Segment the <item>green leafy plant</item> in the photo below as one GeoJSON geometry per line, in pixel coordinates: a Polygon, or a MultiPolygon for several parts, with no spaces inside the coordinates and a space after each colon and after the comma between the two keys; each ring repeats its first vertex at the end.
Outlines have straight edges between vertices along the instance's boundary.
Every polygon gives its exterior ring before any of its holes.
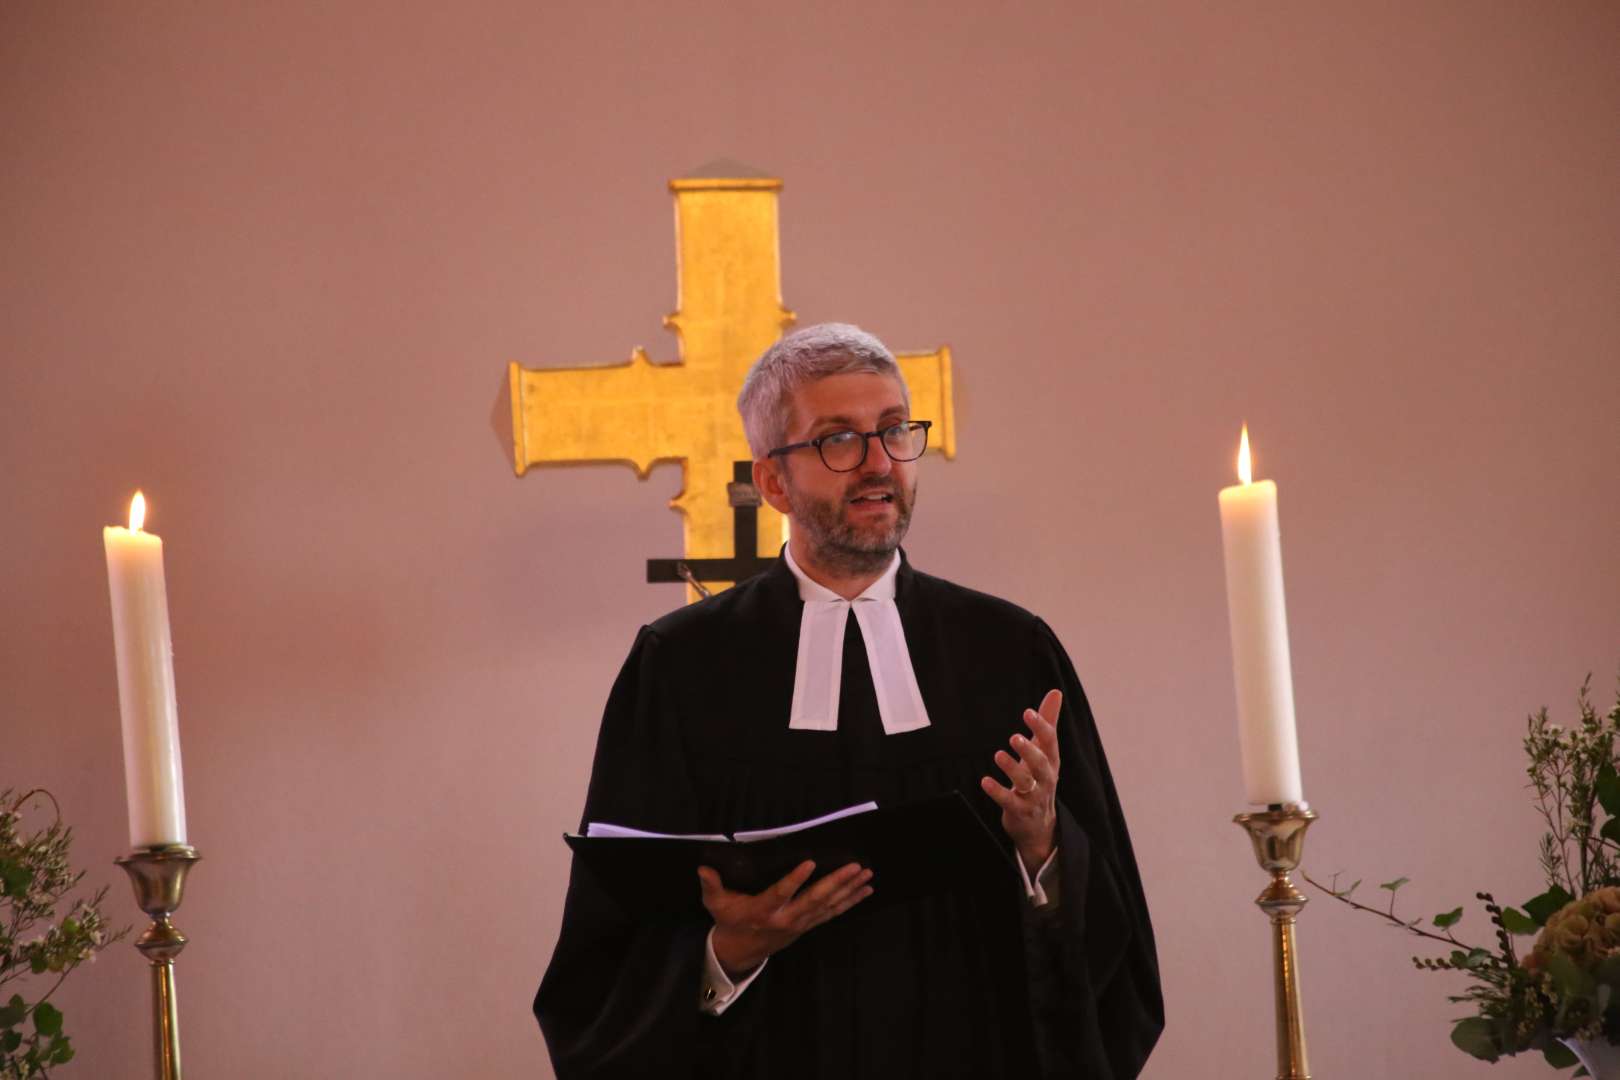
{"type": "Polygon", "coordinates": [[[1470,1055],[1491,1062],[1527,1051],[1540,1051],[1551,1065],[1562,1068],[1578,1064],[1561,1039],[1599,1039],[1620,1044],[1620,789],[1616,744],[1620,731],[1620,696],[1610,712],[1600,715],[1589,700],[1590,675],[1578,693],[1579,721],[1568,729],[1551,722],[1545,707],[1529,717],[1523,743],[1529,787],[1547,828],[1539,843],[1538,861],[1547,881],[1546,890],[1515,908],[1499,906],[1490,893],[1477,893],[1494,932],[1495,948],[1469,944],[1451,932],[1465,914],[1461,905],[1431,917],[1408,919],[1396,914],[1396,894],[1409,880],[1403,876],[1379,886],[1390,894],[1386,905],[1363,904],[1352,897],[1361,881],[1340,889],[1337,874],[1325,885],[1305,875],[1308,882],[1346,905],[1379,918],[1401,930],[1449,947],[1443,955],[1412,958],[1420,970],[1459,972],[1471,983],[1449,1001],[1473,1007],[1473,1014],[1455,1021],[1451,1041],[1470,1055]],[[1513,938],[1532,935],[1537,939],[1522,960],[1513,938]]]}
{"type": "Polygon", "coordinates": [[[82,882],[84,871],[75,871],[69,859],[72,830],[63,824],[55,798],[41,788],[20,794],[9,788],[0,792],[0,1080],[32,1080],[71,1060],[75,1050],[63,1029],[64,1015],[50,1000],[70,972],[128,932],[128,928],[109,933],[101,907],[107,887],[72,902],[60,920],[56,916],[66,896],[82,882]],[[28,997],[7,985],[30,977],[50,980],[47,989],[36,997],[28,997]],[[27,820],[42,812],[47,802],[50,808],[50,824],[31,829],[27,820]]]}

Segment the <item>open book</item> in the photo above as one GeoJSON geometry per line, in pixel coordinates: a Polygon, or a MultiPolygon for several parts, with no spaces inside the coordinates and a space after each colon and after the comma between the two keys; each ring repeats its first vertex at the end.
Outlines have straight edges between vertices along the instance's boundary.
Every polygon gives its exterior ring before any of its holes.
{"type": "Polygon", "coordinates": [[[892,807],[865,802],[808,820],[770,828],[723,834],[682,835],[654,833],[609,823],[589,822],[583,835],[564,834],[576,857],[576,867],[583,867],[623,908],[640,912],[678,912],[702,909],[696,868],[707,865],[717,870],[728,889],[756,894],[776,882],[808,858],[817,864],[812,880],[854,861],[873,870],[874,895],[866,904],[899,900],[959,888],[1015,886],[1018,879],[1006,846],[957,791],[892,807]]]}
{"type": "Polygon", "coordinates": [[[804,821],[773,828],[738,832],[727,835],[717,834],[669,834],[643,831],[624,826],[598,822],[588,822],[583,835],[591,837],[630,837],[681,840],[694,840],[724,843],[730,841],[742,843],[764,840],[812,828],[821,824],[857,814],[878,809],[877,802],[868,801],[804,821]]]}

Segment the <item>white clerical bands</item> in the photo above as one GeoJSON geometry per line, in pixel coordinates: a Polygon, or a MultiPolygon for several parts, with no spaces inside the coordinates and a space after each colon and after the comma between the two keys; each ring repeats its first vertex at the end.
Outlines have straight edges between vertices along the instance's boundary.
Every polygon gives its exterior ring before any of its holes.
{"type": "Polygon", "coordinates": [[[893,735],[928,727],[930,723],[911,662],[903,627],[894,599],[900,558],[897,552],[883,575],[851,602],[808,578],[787,549],[784,559],[796,578],[803,606],[789,727],[796,730],[836,731],[841,691],[844,636],[852,612],[859,626],[876,695],[880,721],[886,734],[893,735]]]}

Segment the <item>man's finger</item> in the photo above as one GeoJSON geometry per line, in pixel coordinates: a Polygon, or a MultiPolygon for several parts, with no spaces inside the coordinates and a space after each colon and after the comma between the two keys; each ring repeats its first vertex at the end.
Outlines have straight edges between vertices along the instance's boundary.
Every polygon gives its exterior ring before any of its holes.
{"type": "Polygon", "coordinates": [[[1063,696],[1061,690],[1054,688],[1045,695],[1038,710],[1040,716],[1055,728],[1060,715],[1063,696]]]}
{"type": "Polygon", "coordinates": [[[874,887],[869,884],[856,888],[840,899],[839,903],[828,911],[822,921],[828,921],[841,915],[875,893],[874,887]]]}
{"type": "Polygon", "coordinates": [[[726,891],[721,878],[717,871],[707,866],[701,866],[697,868],[704,905],[712,909],[713,903],[720,901],[726,891]]]}
{"type": "Polygon", "coordinates": [[[1039,783],[1050,786],[1056,780],[1056,772],[1047,755],[1037,742],[1032,741],[1020,735],[1014,735],[1011,740],[1011,744],[1018,755],[1020,760],[1039,783]]]}
{"type": "Polygon", "coordinates": [[[854,875],[841,879],[837,888],[820,893],[812,899],[807,894],[795,902],[793,916],[800,926],[805,929],[823,922],[837,912],[848,896],[865,886],[872,880],[872,871],[862,868],[854,875]]]}
{"type": "Polygon", "coordinates": [[[841,887],[821,897],[819,902],[825,908],[837,908],[846,900],[848,896],[870,883],[873,877],[873,871],[869,869],[863,869],[843,883],[841,887]]]}
{"type": "Polygon", "coordinates": [[[777,882],[770,891],[779,902],[784,904],[789,902],[814,872],[815,862],[807,860],[777,882]]]}
{"type": "Polygon", "coordinates": [[[871,896],[875,894],[875,885],[869,884],[864,886],[843,901],[835,915],[840,915],[871,896]]]}
{"type": "Polygon", "coordinates": [[[800,932],[806,931],[838,917],[866,897],[872,895],[874,889],[868,876],[864,875],[835,896],[828,898],[828,902],[812,909],[805,914],[799,925],[800,932]]]}
{"type": "MultiPolygon", "coordinates": [[[[1056,714],[1049,720],[1046,715],[1029,709],[1026,713],[1025,719],[1036,741],[1046,753],[1056,768],[1059,760],[1059,744],[1056,727],[1057,723],[1056,714]]],[[[1047,696],[1049,698],[1058,691],[1054,691],[1047,696]]]]}
{"type": "Polygon", "coordinates": [[[791,902],[777,909],[770,917],[772,924],[799,934],[823,921],[836,900],[849,888],[865,881],[870,875],[857,864],[849,864],[839,870],[824,877],[813,886],[804,890],[791,902]]]}
{"type": "Polygon", "coordinates": [[[801,913],[805,909],[824,903],[829,896],[846,887],[849,883],[862,875],[863,869],[859,863],[849,863],[824,877],[794,899],[793,905],[797,910],[795,914],[801,913]]]}
{"type": "Polygon", "coordinates": [[[822,881],[817,883],[817,887],[811,891],[823,897],[839,888],[849,881],[870,873],[860,862],[850,862],[839,868],[822,881]]]}
{"type": "Polygon", "coordinates": [[[1028,794],[1037,781],[1027,767],[1005,751],[998,750],[994,757],[996,765],[1009,777],[1013,791],[1019,794],[1028,794]]]}
{"type": "Polygon", "coordinates": [[[986,775],[981,778],[980,785],[982,790],[1005,811],[1013,810],[1017,803],[1017,798],[1011,790],[1004,787],[986,775]]]}

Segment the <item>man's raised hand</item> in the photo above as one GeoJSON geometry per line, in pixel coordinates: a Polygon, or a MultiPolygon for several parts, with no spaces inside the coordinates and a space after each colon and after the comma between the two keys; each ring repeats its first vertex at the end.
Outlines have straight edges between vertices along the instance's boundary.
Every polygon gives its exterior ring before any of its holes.
{"type": "Polygon", "coordinates": [[[717,871],[709,867],[698,868],[704,905],[716,922],[712,942],[716,958],[728,976],[734,979],[747,974],[807,931],[847,911],[873,893],[871,871],[854,862],[842,867],[809,887],[805,887],[816,866],[807,860],[763,892],[754,895],[726,890],[717,871]]]}
{"type": "Polygon", "coordinates": [[[981,787],[1002,809],[1001,824],[1014,844],[1029,873],[1033,875],[1045,862],[1055,845],[1056,790],[1060,764],[1056,728],[1061,709],[1062,692],[1054,688],[1045,695],[1038,710],[1025,709],[1024,719],[1034,739],[1016,733],[1009,741],[1016,757],[1006,751],[996,751],[994,762],[1007,777],[1011,786],[1003,786],[988,776],[981,778],[981,787]]]}

